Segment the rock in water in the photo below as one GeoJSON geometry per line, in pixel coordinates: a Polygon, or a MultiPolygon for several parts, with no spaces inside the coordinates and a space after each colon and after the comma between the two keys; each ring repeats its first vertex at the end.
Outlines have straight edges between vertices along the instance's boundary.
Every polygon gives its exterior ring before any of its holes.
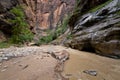
{"type": "Polygon", "coordinates": [[[93,70],[84,70],[86,71],[82,71],[85,73],[93,76],[97,76],[98,72],[97,74],[97,71],[93,70]]]}

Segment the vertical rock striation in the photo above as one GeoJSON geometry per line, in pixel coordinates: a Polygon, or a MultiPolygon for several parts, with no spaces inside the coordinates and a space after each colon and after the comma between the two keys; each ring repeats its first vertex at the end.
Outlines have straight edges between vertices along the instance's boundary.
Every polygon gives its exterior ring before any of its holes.
{"type": "Polygon", "coordinates": [[[81,50],[95,52],[102,55],[113,57],[115,56],[120,57],[120,0],[92,0],[90,3],[90,0],[81,0],[80,4],[83,3],[82,5],[78,5],[79,11],[78,13],[72,16],[70,21],[69,23],[73,37],[69,43],[66,45],[68,45],[74,48],[81,50]],[[97,4],[98,3],[100,4],[97,4]]]}
{"type": "Polygon", "coordinates": [[[30,26],[33,30],[33,32],[38,33],[39,33],[39,30],[51,29],[55,28],[57,24],[58,24],[63,20],[64,16],[72,11],[75,3],[75,0],[68,0],[70,1],[64,0],[23,0],[19,2],[25,6],[25,12],[27,17],[28,23],[29,21],[30,26]]]}

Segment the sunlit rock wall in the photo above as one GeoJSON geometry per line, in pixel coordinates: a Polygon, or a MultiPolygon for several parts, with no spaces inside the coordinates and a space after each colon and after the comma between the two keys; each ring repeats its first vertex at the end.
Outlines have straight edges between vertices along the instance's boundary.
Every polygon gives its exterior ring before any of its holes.
{"type": "Polygon", "coordinates": [[[34,33],[35,31],[35,33],[39,32],[39,30],[51,29],[55,28],[57,24],[58,24],[62,21],[66,14],[70,13],[70,11],[71,13],[75,4],[75,0],[23,0],[19,2],[21,3],[21,4],[25,6],[25,11],[27,18],[28,21],[34,33]]]}

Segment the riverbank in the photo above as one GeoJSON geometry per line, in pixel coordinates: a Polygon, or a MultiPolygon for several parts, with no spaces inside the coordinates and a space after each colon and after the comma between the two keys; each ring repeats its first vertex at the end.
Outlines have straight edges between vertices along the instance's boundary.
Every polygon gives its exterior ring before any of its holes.
{"type": "Polygon", "coordinates": [[[17,48],[19,47],[12,47],[8,48],[0,49],[0,60],[1,58],[0,67],[0,80],[69,80],[65,78],[61,75],[61,74],[63,70],[65,61],[68,56],[64,54],[64,55],[60,53],[64,53],[61,51],[64,51],[66,48],[60,46],[46,45],[48,46],[44,45],[40,47],[35,46],[25,47],[17,48]],[[65,60],[64,58],[65,56],[65,60]]]}
{"type": "Polygon", "coordinates": [[[13,47],[2,49],[0,49],[0,58],[2,58],[2,62],[0,64],[0,80],[119,80],[120,70],[120,60],[118,59],[114,59],[97,55],[93,54],[94,53],[83,52],[69,48],[61,46],[48,45],[44,45],[39,47],[35,46],[27,47],[16,48],[18,47],[13,47]],[[86,73],[84,72],[88,70],[94,70],[96,73],[96,75],[94,76],[86,73]],[[67,51],[69,54],[70,55],[66,54],[60,54],[61,50],[62,52],[63,50],[67,51]],[[55,55],[52,55],[50,54],[55,53],[55,55]],[[69,58],[66,62],[67,57],[69,57],[69,58]],[[64,61],[65,59],[65,63],[64,61]]]}

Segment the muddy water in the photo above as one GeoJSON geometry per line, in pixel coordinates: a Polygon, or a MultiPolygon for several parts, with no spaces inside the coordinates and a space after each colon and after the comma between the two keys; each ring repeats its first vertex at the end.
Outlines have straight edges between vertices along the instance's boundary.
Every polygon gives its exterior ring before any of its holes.
{"type": "Polygon", "coordinates": [[[27,56],[11,59],[2,63],[0,63],[0,80],[120,80],[120,59],[117,60],[105,57],[100,56],[93,54],[85,52],[82,52],[72,49],[61,46],[54,46],[49,45],[45,46],[42,46],[40,47],[41,51],[37,53],[32,54],[27,56]],[[68,51],[70,55],[67,55],[70,57],[69,60],[65,61],[65,63],[59,63],[59,61],[51,56],[50,54],[46,54],[46,52],[52,52],[50,51],[58,52],[63,50],[67,50],[68,51]],[[92,76],[90,75],[82,72],[85,70],[93,70],[97,71],[97,76],[92,76]]]}
{"type": "Polygon", "coordinates": [[[70,49],[67,50],[70,52],[70,58],[66,63],[64,67],[64,70],[63,75],[67,77],[68,78],[70,79],[68,80],[120,80],[120,60],[111,59],[111,58],[104,57],[89,53],[85,52],[81,52],[76,50],[70,49]],[[97,71],[97,76],[92,76],[83,72],[85,70],[93,70],[97,71]]]}

